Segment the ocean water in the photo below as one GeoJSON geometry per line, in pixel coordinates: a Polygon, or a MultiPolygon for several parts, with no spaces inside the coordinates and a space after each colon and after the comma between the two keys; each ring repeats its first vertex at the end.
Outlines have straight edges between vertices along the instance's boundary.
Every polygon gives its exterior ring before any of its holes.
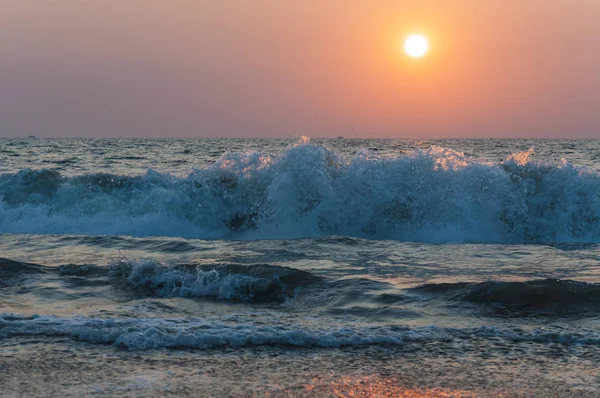
{"type": "Polygon", "coordinates": [[[434,141],[311,139],[294,140],[226,139],[205,140],[0,139],[0,396],[482,396],[600,396],[600,141],[554,140],[456,140],[434,141]]]}

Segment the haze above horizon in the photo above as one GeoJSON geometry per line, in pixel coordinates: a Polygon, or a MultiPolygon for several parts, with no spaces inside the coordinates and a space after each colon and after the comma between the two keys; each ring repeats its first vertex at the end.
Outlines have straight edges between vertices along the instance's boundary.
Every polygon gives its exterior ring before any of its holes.
{"type": "Polygon", "coordinates": [[[319,2],[262,0],[197,1],[131,0],[76,1],[0,0],[0,137],[28,136],[51,137],[295,137],[299,136],[365,138],[600,138],[600,120],[597,109],[600,99],[600,54],[598,50],[600,3],[596,1],[527,0],[511,3],[490,0],[346,1],[323,0],[319,2]],[[414,33],[425,36],[430,47],[423,58],[408,57],[403,48],[405,39],[414,33]]]}

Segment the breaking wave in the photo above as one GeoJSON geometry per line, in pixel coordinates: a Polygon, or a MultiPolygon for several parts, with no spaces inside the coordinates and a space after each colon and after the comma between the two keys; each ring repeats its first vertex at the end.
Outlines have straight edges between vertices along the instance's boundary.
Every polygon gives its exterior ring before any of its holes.
{"type": "Polygon", "coordinates": [[[0,232],[9,233],[156,236],[168,236],[208,239],[250,239],[315,237],[332,235],[376,239],[435,242],[524,243],[563,242],[600,242],[600,174],[565,163],[557,164],[530,161],[530,151],[514,155],[499,163],[481,162],[452,150],[435,147],[392,158],[378,156],[365,150],[348,162],[333,151],[304,139],[276,158],[260,153],[226,153],[213,165],[191,171],[185,178],[148,170],[145,175],[129,176],[98,173],[67,178],[52,170],[26,170],[0,176],[0,232]]]}
{"type": "Polygon", "coordinates": [[[276,345],[285,345],[303,347],[329,347],[383,345],[394,346],[407,344],[472,339],[501,339],[514,342],[526,342],[592,345],[600,345],[600,334],[591,331],[571,332],[561,332],[539,329],[529,331],[517,328],[510,329],[485,326],[474,328],[461,328],[381,326],[366,326],[322,327],[289,324],[275,321],[271,324],[263,322],[247,322],[231,324],[227,319],[206,320],[196,319],[107,319],[82,317],[64,318],[49,316],[22,316],[10,314],[0,314],[0,339],[22,336],[65,337],[88,343],[113,345],[119,348],[134,350],[166,348],[178,349],[185,348],[206,349],[227,346],[234,347],[276,345]]]}
{"type": "Polygon", "coordinates": [[[111,265],[111,270],[126,277],[129,285],[137,289],[150,290],[163,297],[213,297],[221,299],[237,300],[280,301],[293,294],[294,289],[319,279],[310,273],[292,268],[263,264],[239,265],[234,264],[212,265],[163,265],[151,260],[141,261],[124,261],[111,265]]]}
{"type": "Polygon", "coordinates": [[[123,260],[104,266],[89,264],[67,264],[56,267],[48,267],[0,258],[0,286],[21,282],[24,274],[48,274],[58,271],[59,275],[80,277],[76,284],[83,289],[87,283],[95,285],[102,281],[106,284],[121,284],[125,282],[127,286],[145,296],[172,297],[211,297],[226,300],[281,301],[293,295],[298,288],[321,282],[321,278],[308,272],[288,267],[265,264],[164,264],[151,259],[143,260],[123,260]],[[100,280],[96,277],[108,277],[100,280]]]}

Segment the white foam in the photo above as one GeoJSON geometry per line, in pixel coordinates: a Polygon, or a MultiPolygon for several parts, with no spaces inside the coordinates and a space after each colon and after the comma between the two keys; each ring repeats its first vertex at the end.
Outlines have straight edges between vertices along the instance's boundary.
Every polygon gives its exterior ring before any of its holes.
{"type": "Polygon", "coordinates": [[[156,291],[163,297],[201,297],[206,296],[229,300],[233,299],[244,300],[250,299],[268,292],[272,285],[279,283],[276,273],[267,278],[246,275],[227,273],[218,268],[206,271],[199,268],[193,269],[164,265],[152,260],[140,260],[138,261],[121,261],[110,266],[114,270],[126,276],[129,284],[135,287],[141,287],[150,288],[156,291]]]}
{"type": "Polygon", "coordinates": [[[111,344],[117,347],[132,350],[141,350],[161,348],[190,348],[205,349],[226,346],[237,347],[271,345],[288,345],[302,347],[331,347],[377,345],[402,345],[410,342],[415,343],[461,340],[479,338],[544,343],[600,345],[600,334],[591,331],[573,332],[542,330],[505,329],[487,326],[461,329],[443,328],[433,326],[413,328],[396,326],[362,326],[350,324],[338,327],[317,326],[317,322],[305,320],[293,323],[266,316],[261,322],[248,320],[243,316],[239,317],[204,319],[103,319],[79,317],[71,318],[62,318],[51,316],[22,317],[4,313],[0,317],[0,338],[7,339],[16,336],[66,337],[85,342],[99,344],[111,344]],[[237,323],[231,318],[237,318],[237,323]]]}
{"type": "Polygon", "coordinates": [[[500,163],[481,162],[449,149],[435,147],[394,158],[385,158],[363,151],[347,163],[331,150],[305,140],[276,158],[259,153],[227,153],[212,166],[192,171],[185,179],[150,171],[141,176],[121,176],[100,174],[63,178],[57,172],[24,170],[16,174],[0,175],[0,232],[16,233],[154,236],[172,236],[208,239],[230,239],[293,238],[337,235],[379,239],[434,242],[480,242],[509,243],[532,242],[600,242],[600,177],[598,173],[575,167],[567,163],[555,164],[530,161],[531,151],[514,155],[500,163]]]}

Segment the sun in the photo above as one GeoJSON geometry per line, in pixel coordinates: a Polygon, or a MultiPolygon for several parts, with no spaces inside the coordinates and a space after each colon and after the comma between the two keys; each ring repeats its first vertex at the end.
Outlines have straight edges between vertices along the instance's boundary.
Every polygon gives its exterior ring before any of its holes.
{"type": "Polygon", "coordinates": [[[428,50],[428,42],[426,38],[420,35],[410,35],[406,40],[404,44],[404,48],[407,54],[412,57],[416,58],[424,56],[428,50]]]}

